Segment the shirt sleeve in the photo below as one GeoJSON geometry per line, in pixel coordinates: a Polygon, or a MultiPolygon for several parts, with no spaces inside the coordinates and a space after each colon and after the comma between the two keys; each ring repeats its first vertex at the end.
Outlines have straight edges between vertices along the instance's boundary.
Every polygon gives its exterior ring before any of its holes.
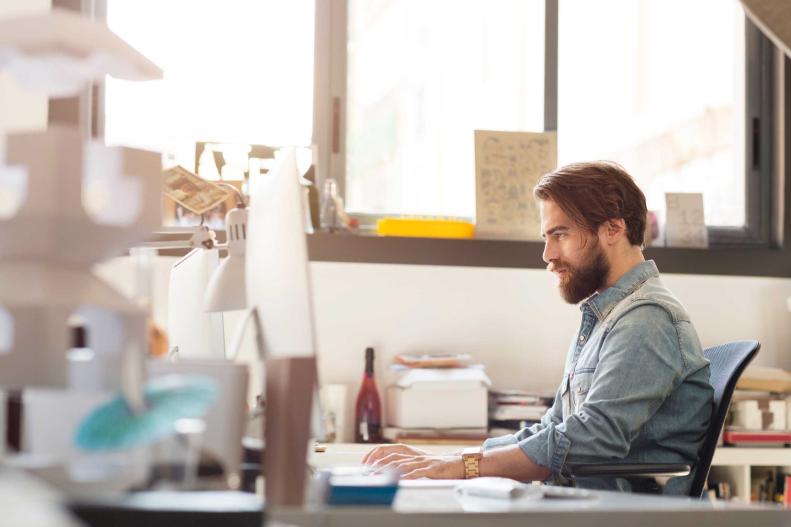
{"type": "Polygon", "coordinates": [[[632,442],[644,425],[683,379],[684,366],[675,326],[669,314],[660,306],[649,304],[636,307],[616,322],[601,346],[599,358],[586,399],[575,412],[561,423],[553,422],[517,440],[517,444],[532,461],[560,475],[565,463],[606,461],[626,457],[632,442]]]}
{"type": "Polygon", "coordinates": [[[537,433],[550,425],[559,425],[562,421],[562,384],[557,391],[552,405],[542,417],[540,422],[528,427],[523,428],[514,434],[510,434],[488,439],[482,445],[483,450],[501,447],[517,443],[537,433]]]}

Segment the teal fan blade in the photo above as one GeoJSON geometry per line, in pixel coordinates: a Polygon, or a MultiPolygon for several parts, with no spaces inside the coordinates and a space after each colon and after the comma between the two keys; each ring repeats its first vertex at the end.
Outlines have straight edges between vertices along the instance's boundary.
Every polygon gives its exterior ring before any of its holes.
{"type": "Polygon", "coordinates": [[[79,426],[75,435],[75,443],[81,449],[86,451],[119,450],[147,444],[172,434],[175,429],[175,423],[181,418],[194,418],[203,416],[216,397],[216,384],[211,378],[193,375],[170,375],[150,380],[144,387],[146,409],[140,414],[132,413],[122,396],[118,395],[108,402],[95,409],[79,426]]]}

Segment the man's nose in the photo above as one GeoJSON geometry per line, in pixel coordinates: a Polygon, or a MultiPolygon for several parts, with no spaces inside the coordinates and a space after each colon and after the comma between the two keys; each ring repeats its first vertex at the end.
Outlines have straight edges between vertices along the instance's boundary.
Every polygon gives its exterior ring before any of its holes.
{"type": "Polygon", "coordinates": [[[557,259],[556,251],[553,245],[547,240],[544,245],[544,249],[542,255],[543,261],[548,264],[553,260],[557,259]]]}

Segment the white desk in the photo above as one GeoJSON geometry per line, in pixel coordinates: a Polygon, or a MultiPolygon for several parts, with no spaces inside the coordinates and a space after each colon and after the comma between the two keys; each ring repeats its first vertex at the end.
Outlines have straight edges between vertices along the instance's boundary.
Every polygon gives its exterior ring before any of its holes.
{"type": "MultiPolygon", "coordinates": [[[[323,508],[309,511],[301,510],[268,510],[269,517],[284,523],[305,527],[387,527],[391,526],[420,527],[460,527],[478,525],[489,527],[562,527],[638,527],[648,525],[666,525],[674,527],[772,527],[791,526],[791,512],[779,508],[732,502],[711,503],[700,500],[603,492],[595,492],[596,500],[495,500],[457,496],[451,488],[404,488],[399,490],[392,509],[377,507],[353,507],[323,508]]],[[[312,454],[310,462],[315,468],[358,464],[368,448],[363,445],[338,444],[329,446],[327,452],[312,454]]],[[[447,451],[453,447],[430,446],[430,451],[447,451]]]]}

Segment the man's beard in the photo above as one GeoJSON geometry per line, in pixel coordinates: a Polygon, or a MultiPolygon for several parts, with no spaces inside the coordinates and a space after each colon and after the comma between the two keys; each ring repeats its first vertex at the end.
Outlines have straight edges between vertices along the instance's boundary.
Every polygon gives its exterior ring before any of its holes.
{"type": "Polygon", "coordinates": [[[559,286],[561,295],[565,301],[571,304],[576,304],[590,296],[604,285],[610,266],[599,246],[597,241],[596,245],[592,248],[590,257],[579,266],[575,267],[561,261],[555,267],[567,270],[565,281],[561,279],[559,286]]]}

